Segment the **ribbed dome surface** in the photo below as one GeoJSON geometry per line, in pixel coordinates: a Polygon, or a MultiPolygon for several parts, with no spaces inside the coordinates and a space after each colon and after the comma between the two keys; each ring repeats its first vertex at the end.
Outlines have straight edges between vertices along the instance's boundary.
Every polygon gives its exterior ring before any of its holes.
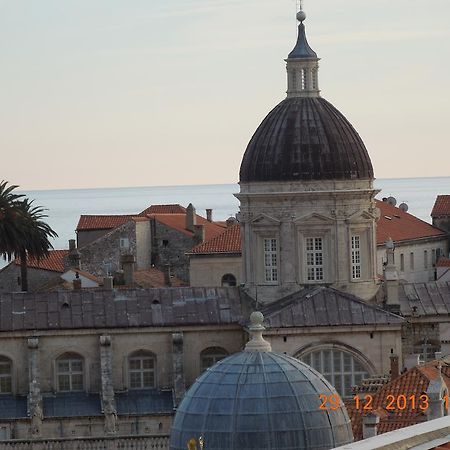
{"type": "Polygon", "coordinates": [[[186,394],[177,411],[171,433],[171,450],[185,450],[187,442],[192,438],[203,436],[205,444],[204,448],[210,450],[263,450],[267,449],[286,450],[327,450],[353,441],[350,423],[345,407],[341,406],[337,410],[321,409],[320,394],[331,395],[336,393],[333,387],[315,370],[294,358],[269,352],[241,352],[224,359],[203,373],[186,394]]]}
{"type": "Polygon", "coordinates": [[[312,98],[294,97],[285,99],[270,112],[257,129],[249,143],[241,164],[240,182],[279,181],[312,180],[330,180],[373,179],[373,170],[369,155],[361,138],[349,122],[336,108],[323,98],[312,98]]]}

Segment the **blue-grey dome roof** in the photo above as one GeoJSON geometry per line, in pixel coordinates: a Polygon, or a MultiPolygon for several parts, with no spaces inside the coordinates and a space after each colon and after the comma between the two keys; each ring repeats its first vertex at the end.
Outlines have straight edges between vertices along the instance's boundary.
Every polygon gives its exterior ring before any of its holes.
{"type": "Polygon", "coordinates": [[[315,51],[309,46],[306,36],[305,27],[303,23],[300,23],[298,27],[298,38],[295,46],[293,50],[288,54],[288,59],[316,59],[317,55],[315,51]]]}
{"type": "Polygon", "coordinates": [[[307,365],[291,357],[270,352],[241,352],[228,357],[203,373],[188,391],[178,408],[171,431],[170,450],[185,450],[188,440],[203,436],[205,450],[259,450],[272,449],[283,450],[318,449],[325,450],[352,442],[353,438],[349,417],[344,406],[340,406],[337,410],[321,409],[320,394],[337,395],[335,389],[327,382],[323,376],[307,365]]]}

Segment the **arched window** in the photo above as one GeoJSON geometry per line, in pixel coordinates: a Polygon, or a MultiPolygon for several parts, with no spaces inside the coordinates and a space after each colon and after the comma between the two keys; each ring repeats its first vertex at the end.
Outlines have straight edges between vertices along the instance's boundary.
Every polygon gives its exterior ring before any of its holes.
{"type": "Polygon", "coordinates": [[[352,393],[352,386],[358,385],[361,381],[369,376],[369,370],[363,362],[350,352],[339,348],[323,348],[302,354],[298,357],[301,361],[311,366],[323,375],[335,388],[341,396],[345,398],[351,397],[352,393]]]}
{"type": "Polygon", "coordinates": [[[58,358],[56,361],[56,368],[57,390],[61,392],[69,392],[84,391],[84,360],[81,355],[74,353],[66,353],[58,358]]]}
{"type": "Polygon", "coordinates": [[[10,359],[0,355],[0,394],[7,394],[12,392],[12,364],[10,359]]]}
{"type": "Polygon", "coordinates": [[[220,347],[209,347],[201,352],[201,370],[202,372],[216,363],[221,360],[228,356],[228,352],[224,349],[220,347]]]}
{"type": "Polygon", "coordinates": [[[129,383],[129,389],[141,389],[156,388],[156,358],[154,354],[150,352],[141,350],[142,351],[135,352],[130,355],[128,359],[129,383]]]}
{"type": "Polygon", "coordinates": [[[221,282],[221,285],[227,287],[231,286],[235,286],[237,285],[237,281],[235,276],[232,274],[228,274],[230,273],[223,275],[221,282]]]}

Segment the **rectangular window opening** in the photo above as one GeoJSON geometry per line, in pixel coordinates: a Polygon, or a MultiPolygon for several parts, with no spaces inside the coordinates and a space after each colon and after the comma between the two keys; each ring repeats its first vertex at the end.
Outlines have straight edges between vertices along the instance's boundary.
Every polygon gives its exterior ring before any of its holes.
{"type": "Polygon", "coordinates": [[[352,279],[361,279],[361,240],[359,235],[352,235],[351,238],[351,253],[352,275],[352,279]]]}
{"type": "Polygon", "coordinates": [[[277,257],[278,249],[278,244],[276,238],[264,238],[263,244],[264,246],[264,278],[265,282],[273,283],[278,281],[278,255],[277,257]]]}
{"type": "Polygon", "coordinates": [[[320,281],[324,280],[324,270],[323,239],[320,237],[307,237],[306,240],[306,259],[307,273],[306,273],[308,281],[320,281]]]}

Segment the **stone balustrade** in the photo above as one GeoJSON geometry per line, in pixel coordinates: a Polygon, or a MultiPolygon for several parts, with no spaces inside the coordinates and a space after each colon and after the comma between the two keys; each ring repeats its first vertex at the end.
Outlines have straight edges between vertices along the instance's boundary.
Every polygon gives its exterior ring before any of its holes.
{"type": "Polygon", "coordinates": [[[160,436],[125,436],[103,437],[67,438],[22,440],[18,440],[0,441],[0,450],[169,450],[169,435],[162,435],[160,436]]]}

